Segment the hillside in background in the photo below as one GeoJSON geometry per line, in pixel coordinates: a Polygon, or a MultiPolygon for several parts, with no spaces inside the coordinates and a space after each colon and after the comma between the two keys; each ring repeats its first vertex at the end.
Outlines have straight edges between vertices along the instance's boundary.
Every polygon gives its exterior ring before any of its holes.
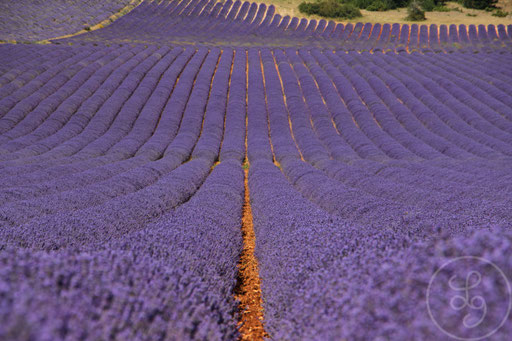
{"type": "MultiPolygon", "coordinates": [[[[491,12],[487,12],[483,10],[468,9],[464,7],[456,2],[447,2],[447,7],[451,9],[460,9],[460,11],[440,12],[427,12],[426,15],[427,20],[419,22],[417,24],[444,24],[448,25],[453,24],[477,25],[482,24],[486,25],[491,24],[497,25],[502,24],[507,25],[512,23],[512,0],[499,0],[497,6],[511,14],[504,18],[493,16],[491,12]]],[[[384,11],[384,12],[361,10],[363,17],[350,20],[338,20],[341,22],[358,22],[383,23],[407,23],[411,24],[411,21],[406,20],[407,12],[407,8],[400,8],[400,9],[384,11]]],[[[264,3],[276,5],[276,11],[282,15],[298,16],[302,16],[313,19],[322,19],[318,16],[309,16],[305,15],[298,10],[299,4],[305,0],[269,0],[264,3]]]]}

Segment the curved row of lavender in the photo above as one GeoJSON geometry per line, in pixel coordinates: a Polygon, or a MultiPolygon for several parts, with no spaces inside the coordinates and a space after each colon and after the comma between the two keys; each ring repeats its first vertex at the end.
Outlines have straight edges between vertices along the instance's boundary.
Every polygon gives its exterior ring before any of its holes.
{"type": "Polygon", "coordinates": [[[87,27],[93,26],[107,19],[112,15],[119,12],[133,1],[129,0],[88,0],[84,1],[68,0],[54,0],[50,1],[40,0],[18,0],[14,1],[0,1],[0,40],[7,41],[15,40],[24,42],[29,41],[37,41],[75,33],[87,27]]]}
{"type": "Polygon", "coordinates": [[[273,5],[259,4],[241,0],[220,2],[216,0],[168,0],[159,2],[145,2],[107,28],[87,33],[67,39],[55,41],[59,43],[84,43],[89,42],[115,44],[132,43],[155,44],[198,44],[214,46],[260,46],[277,47],[281,46],[309,47],[313,46],[356,51],[410,52],[419,51],[423,53],[458,52],[477,52],[510,51],[512,47],[512,25],[458,25],[438,25],[349,23],[345,24],[322,20],[310,20],[278,15],[273,5]]]}

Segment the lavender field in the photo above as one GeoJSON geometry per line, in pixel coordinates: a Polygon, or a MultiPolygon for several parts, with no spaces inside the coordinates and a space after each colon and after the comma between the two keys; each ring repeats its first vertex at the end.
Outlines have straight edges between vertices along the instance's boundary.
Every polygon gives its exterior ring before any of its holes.
{"type": "MultiPolygon", "coordinates": [[[[51,39],[81,30],[81,25],[51,26],[42,14],[35,30],[1,21],[0,36],[29,41],[36,34],[51,44],[0,44],[0,340],[397,340],[509,340],[512,334],[512,164],[512,26],[349,24],[281,17],[272,6],[238,1],[145,1],[107,27],[64,38],[51,39]]],[[[69,3],[65,10],[100,17],[125,1],[69,3]]]]}
{"type": "Polygon", "coordinates": [[[58,0],[47,1],[43,0],[1,0],[0,5],[0,41],[7,42],[17,41],[26,42],[33,42],[55,37],[68,35],[101,23],[121,12],[130,8],[140,2],[140,0],[58,0]]]}

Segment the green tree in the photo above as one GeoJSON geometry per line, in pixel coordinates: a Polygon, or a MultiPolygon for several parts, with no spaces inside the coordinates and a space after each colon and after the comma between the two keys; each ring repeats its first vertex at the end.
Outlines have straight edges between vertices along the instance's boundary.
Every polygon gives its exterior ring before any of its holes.
{"type": "Polygon", "coordinates": [[[499,0],[459,0],[459,1],[463,6],[467,8],[480,9],[482,10],[487,8],[491,8],[495,7],[498,1],[499,0]]]}

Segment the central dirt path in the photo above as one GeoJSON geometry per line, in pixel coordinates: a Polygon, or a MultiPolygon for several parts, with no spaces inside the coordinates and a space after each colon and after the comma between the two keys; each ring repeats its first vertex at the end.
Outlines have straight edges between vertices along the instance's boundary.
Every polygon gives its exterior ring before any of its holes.
{"type": "Polygon", "coordinates": [[[248,182],[248,164],[246,161],[245,174],[245,200],[243,209],[242,224],[243,248],[240,259],[239,266],[238,284],[235,292],[235,296],[240,302],[240,321],[239,321],[241,336],[241,340],[262,340],[268,336],[264,330],[263,319],[263,312],[258,264],[257,260],[254,254],[255,244],[255,240],[248,182]]]}

